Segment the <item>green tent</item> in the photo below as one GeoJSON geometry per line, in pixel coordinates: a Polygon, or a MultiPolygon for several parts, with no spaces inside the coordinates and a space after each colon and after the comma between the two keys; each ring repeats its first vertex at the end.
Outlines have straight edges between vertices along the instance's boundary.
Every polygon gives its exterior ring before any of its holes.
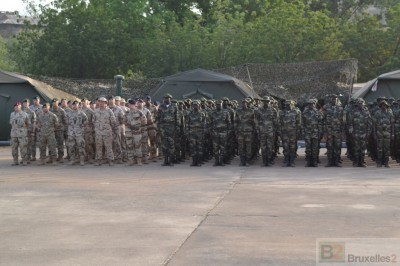
{"type": "Polygon", "coordinates": [[[370,81],[362,88],[353,94],[352,98],[363,98],[366,102],[371,102],[375,101],[379,97],[384,96],[388,98],[391,97],[398,99],[400,98],[400,69],[395,71],[383,74],[376,78],[370,81]]]}
{"type": "Polygon", "coordinates": [[[219,99],[223,97],[227,97],[232,100],[234,99],[238,100],[250,96],[256,98],[260,98],[258,94],[247,84],[240,80],[228,75],[202,69],[195,69],[170,76],[165,78],[150,94],[154,100],[161,100],[166,93],[170,93],[175,99],[183,99],[187,98],[196,99],[204,98],[209,99],[219,99]]]}
{"type": "Polygon", "coordinates": [[[15,102],[21,101],[26,98],[30,99],[32,102],[32,98],[37,95],[41,97],[41,103],[48,102],[54,98],[58,98],[75,99],[76,97],[70,94],[54,88],[42,82],[14,73],[4,71],[0,71],[0,123],[2,126],[0,129],[0,141],[9,140],[11,127],[9,124],[10,113],[13,112],[13,107],[15,102]]]}

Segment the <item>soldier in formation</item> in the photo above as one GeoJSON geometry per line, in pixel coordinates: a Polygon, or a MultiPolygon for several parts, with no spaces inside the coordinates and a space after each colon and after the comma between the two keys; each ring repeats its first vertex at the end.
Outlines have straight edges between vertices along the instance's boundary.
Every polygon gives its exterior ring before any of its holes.
{"type": "Polygon", "coordinates": [[[23,99],[22,105],[16,105],[13,113],[10,117],[14,164],[26,164],[36,159],[36,144],[40,150],[40,158],[39,165],[44,165],[46,156],[50,164],[62,163],[65,158],[70,160],[70,164],[94,163],[98,165],[119,163],[123,161],[128,165],[147,163],[148,159],[155,161],[161,157],[165,158],[163,165],[172,165],[183,161],[191,157],[193,166],[199,166],[214,156],[214,166],[222,166],[230,163],[235,156],[240,155],[240,166],[249,166],[261,155],[262,166],[272,166],[279,153],[280,140],[283,146],[284,166],[295,166],[294,162],[297,155],[297,141],[301,135],[305,139],[306,167],[318,167],[321,141],[326,140],[328,166],[340,167],[342,162],[341,153],[342,141],[346,141],[348,158],[352,161],[354,167],[366,167],[365,156],[371,157],[378,167],[390,167],[389,158],[400,162],[400,101],[379,97],[376,102],[367,103],[362,99],[353,99],[343,106],[337,95],[327,95],[323,107],[319,109],[318,100],[312,98],[304,102],[303,112],[293,100],[282,101],[282,107],[274,98],[267,96],[262,99],[244,98],[239,106],[237,102],[224,97],[216,101],[208,99],[176,101],[172,99],[172,95],[166,93],[162,105],[153,104],[149,95],[143,100],[139,98],[131,98],[125,107],[125,100],[119,96],[99,97],[96,101],[82,100],[83,102],[53,99],[51,106],[47,104],[41,105],[39,96],[33,97],[33,104],[29,107],[30,99],[23,99]],[[65,142],[68,152],[64,159],[65,142]],[[20,154],[22,161],[18,161],[20,154]]]}

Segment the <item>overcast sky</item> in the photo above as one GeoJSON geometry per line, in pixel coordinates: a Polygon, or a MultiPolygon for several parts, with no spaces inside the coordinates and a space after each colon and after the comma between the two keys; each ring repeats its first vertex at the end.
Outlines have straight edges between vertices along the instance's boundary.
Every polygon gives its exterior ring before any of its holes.
{"type": "MultiPolygon", "coordinates": [[[[22,1],[23,0],[0,0],[0,11],[18,11],[21,15],[25,15],[26,14],[25,9],[25,7],[22,1]]],[[[36,3],[41,3],[43,4],[48,3],[49,3],[53,0],[35,0],[36,3]]]]}

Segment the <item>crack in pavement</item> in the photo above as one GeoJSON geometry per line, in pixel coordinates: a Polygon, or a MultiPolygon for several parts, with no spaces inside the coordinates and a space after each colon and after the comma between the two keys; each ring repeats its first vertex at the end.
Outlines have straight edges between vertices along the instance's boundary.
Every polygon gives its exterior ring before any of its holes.
{"type": "Polygon", "coordinates": [[[230,183],[230,187],[226,190],[224,192],[212,207],[207,212],[199,223],[177,248],[166,259],[161,265],[163,266],[167,266],[172,260],[174,256],[178,253],[185,244],[191,237],[207,219],[208,217],[212,216],[210,213],[219,206],[220,203],[224,200],[226,196],[230,194],[238,183],[240,183],[240,181],[244,176],[244,169],[240,171],[242,172],[237,180],[230,183]]]}

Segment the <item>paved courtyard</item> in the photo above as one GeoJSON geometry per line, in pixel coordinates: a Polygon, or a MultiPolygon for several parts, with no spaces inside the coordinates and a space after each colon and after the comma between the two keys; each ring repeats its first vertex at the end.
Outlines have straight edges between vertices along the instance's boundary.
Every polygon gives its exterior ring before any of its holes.
{"type": "Polygon", "coordinates": [[[129,167],[121,165],[95,167],[91,165],[81,166],[58,165],[54,166],[11,166],[11,152],[9,147],[0,147],[0,265],[175,265],[316,265],[316,239],[321,238],[400,238],[400,167],[392,162],[393,168],[377,168],[370,162],[367,168],[353,168],[347,160],[342,168],[305,168],[303,158],[298,158],[296,168],[281,168],[281,157],[273,168],[260,167],[258,163],[249,167],[238,167],[238,158],[227,167],[213,167],[211,162],[199,167],[189,167],[189,162],[171,167],[160,167],[161,162],[142,166],[129,167]]]}

